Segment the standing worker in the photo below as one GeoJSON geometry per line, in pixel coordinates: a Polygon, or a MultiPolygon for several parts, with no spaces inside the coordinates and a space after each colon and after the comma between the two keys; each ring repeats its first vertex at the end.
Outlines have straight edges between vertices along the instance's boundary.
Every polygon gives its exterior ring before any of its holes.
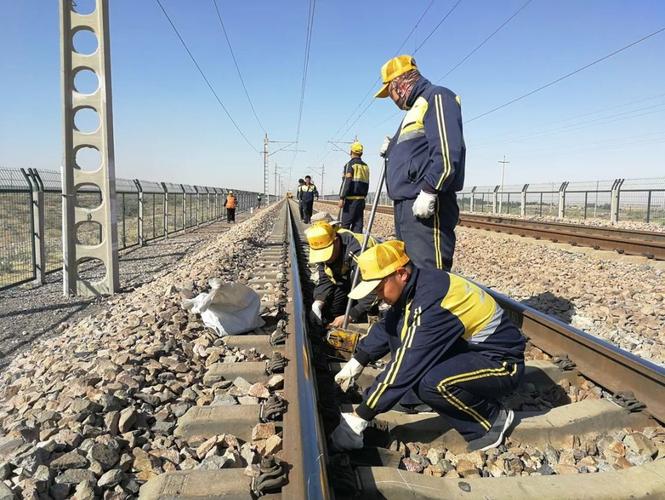
{"type": "Polygon", "coordinates": [[[333,446],[340,450],[362,448],[364,430],[375,415],[390,410],[411,388],[467,440],[469,450],[486,450],[500,445],[514,418],[513,411],[503,407],[499,400],[516,390],[524,371],[524,352],[526,340],[505,312],[489,294],[475,284],[459,276],[438,270],[422,270],[410,262],[402,241],[394,240],[377,245],[361,254],[357,260],[363,281],[352,290],[348,297],[358,300],[373,291],[391,307],[380,321],[374,324],[367,335],[357,346],[356,352],[335,377],[336,383],[343,385],[359,375],[369,362],[378,360],[388,353],[391,338],[399,342],[399,349],[365,394],[362,402],[353,413],[343,413],[340,423],[331,436],[333,446]]]}
{"type": "MultiPolygon", "coordinates": [[[[305,233],[309,246],[309,263],[318,264],[318,281],[313,293],[314,299],[312,306],[313,320],[320,325],[329,324],[333,328],[342,328],[344,320],[344,315],[347,303],[347,295],[351,289],[356,266],[356,259],[361,250],[364,236],[341,228],[337,230],[327,222],[320,221],[314,224],[307,229],[305,233]]],[[[350,322],[358,322],[363,319],[374,303],[376,298],[374,294],[369,295],[356,302],[351,308],[349,316],[350,322]]],[[[373,246],[377,242],[371,236],[368,241],[368,248],[373,246]]]]}
{"type": "Polygon", "coordinates": [[[314,199],[318,200],[319,196],[316,186],[311,181],[311,176],[307,175],[304,180],[305,182],[299,189],[301,204],[303,207],[303,219],[305,223],[309,224],[311,221],[314,199]]]}
{"type": "Polygon", "coordinates": [[[237,206],[237,200],[235,196],[231,190],[229,190],[227,196],[224,207],[226,207],[227,215],[227,222],[230,223],[232,222],[235,223],[235,213],[237,206]]]}
{"type": "Polygon", "coordinates": [[[413,57],[406,55],[401,55],[386,62],[381,69],[383,85],[374,97],[381,98],[390,97],[400,109],[405,110],[406,114],[393,138],[386,137],[380,153],[387,160],[387,187],[390,198],[394,200],[394,218],[397,238],[405,242],[408,255],[417,267],[451,270],[456,240],[454,230],[460,216],[455,193],[463,188],[466,149],[464,144],[460,97],[447,88],[434,85],[420,74],[413,57]]]}
{"type": "Polygon", "coordinates": [[[262,197],[260,193],[258,194],[257,195],[257,208],[260,208],[261,206],[262,197]]]}
{"type": "Polygon", "coordinates": [[[363,233],[363,221],[365,206],[365,199],[368,193],[369,187],[369,167],[361,159],[363,152],[363,145],[357,141],[351,144],[350,152],[351,160],[345,165],[342,186],[340,193],[339,207],[342,211],[341,223],[342,227],[357,233],[363,233]]]}
{"type": "Polygon", "coordinates": [[[299,180],[298,178],[298,187],[296,193],[296,197],[298,201],[299,213],[301,222],[304,222],[304,216],[302,198],[301,193],[301,189],[302,187],[305,183],[304,179],[300,178],[299,180]]]}

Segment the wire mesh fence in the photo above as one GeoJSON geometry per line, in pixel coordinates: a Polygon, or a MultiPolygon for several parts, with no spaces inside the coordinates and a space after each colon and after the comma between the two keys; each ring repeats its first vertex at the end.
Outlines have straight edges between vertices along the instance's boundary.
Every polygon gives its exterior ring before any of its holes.
{"type": "Polygon", "coordinates": [[[665,226],[665,177],[660,178],[600,180],[588,182],[570,182],[498,186],[476,186],[457,193],[458,203],[462,211],[536,217],[551,217],[575,220],[598,219],[612,222],[625,221],[642,222],[665,226]]]}
{"type": "MultiPolygon", "coordinates": [[[[35,171],[42,185],[38,189],[43,201],[41,208],[35,200],[36,189],[21,170],[0,167],[0,290],[36,279],[36,247],[41,243],[44,248],[44,272],[53,272],[61,269],[63,264],[61,173],[56,171],[44,170],[35,171]],[[40,243],[35,234],[35,206],[37,215],[43,219],[43,237],[40,243]]],[[[116,217],[119,249],[125,249],[152,240],[168,236],[166,229],[171,233],[193,228],[203,223],[214,221],[225,216],[224,202],[229,188],[195,186],[139,180],[116,179],[116,217]]],[[[75,198],[76,207],[91,209],[101,205],[101,194],[98,187],[91,185],[78,186],[75,198]]],[[[95,222],[82,222],[77,227],[75,236],[78,243],[92,245],[101,242],[101,226],[95,222]]],[[[234,190],[237,200],[237,213],[255,209],[258,203],[257,192],[234,190]]]]}

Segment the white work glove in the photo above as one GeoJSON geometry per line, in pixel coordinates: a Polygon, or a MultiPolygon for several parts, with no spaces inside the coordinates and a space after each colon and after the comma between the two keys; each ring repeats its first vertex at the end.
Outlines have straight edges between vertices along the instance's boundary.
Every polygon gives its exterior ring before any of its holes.
{"type": "Polygon", "coordinates": [[[341,369],[334,377],[335,382],[341,387],[345,393],[356,377],[362,373],[364,366],[359,363],[355,358],[351,358],[341,369]]]}
{"type": "Polygon", "coordinates": [[[413,216],[423,219],[429,218],[434,214],[437,197],[436,193],[428,193],[421,190],[414,203],[412,207],[413,216]]]}
{"type": "Polygon", "coordinates": [[[388,136],[386,136],[382,145],[379,152],[380,157],[385,157],[389,146],[390,144],[391,138],[388,136]]]}
{"type": "Polygon", "coordinates": [[[311,318],[320,325],[324,325],[323,324],[322,310],[325,302],[318,300],[313,302],[311,310],[312,312],[311,318]]]}
{"type": "Polygon", "coordinates": [[[365,420],[353,413],[342,413],[339,425],[333,432],[331,436],[331,440],[332,448],[339,451],[363,448],[363,432],[368,425],[368,421],[365,420]]]}

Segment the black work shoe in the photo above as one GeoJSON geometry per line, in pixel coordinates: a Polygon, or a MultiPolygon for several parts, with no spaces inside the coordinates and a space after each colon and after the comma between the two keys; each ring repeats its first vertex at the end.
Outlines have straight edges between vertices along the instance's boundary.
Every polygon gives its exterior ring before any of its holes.
{"type": "Polygon", "coordinates": [[[513,410],[506,410],[505,408],[501,408],[497,417],[489,431],[483,436],[469,442],[467,447],[468,451],[477,451],[475,450],[485,451],[499,446],[503,441],[504,435],[511,425],[514,419],[514,414],[513,410]]]}
{"type": "Polygon", "coordinates": [[[419,404],[410,405],[402,405],[401,403],[397,403],[391,410],[408,414],[429,413],[434,413],[432,408],[428,405],[423,403],[419,404]]]}

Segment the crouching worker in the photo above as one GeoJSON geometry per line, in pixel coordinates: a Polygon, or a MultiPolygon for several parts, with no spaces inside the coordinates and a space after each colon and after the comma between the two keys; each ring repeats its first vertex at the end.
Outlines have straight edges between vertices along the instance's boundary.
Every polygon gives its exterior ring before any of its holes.
{"type": "MultiPolygon", "coordinates": [[[[360,252],[364,236],[344,229],[336,229],[326,222],[321,221],[314,224],[306,230],[305,234],[309,244],[309,262],[318,264],[318,283],[314,291],[314,300],[310,316],[313,321],[321,325],[330,324],[331,328],[342,328],[347,301],[347,295],[350,291],[355,270],[357,257],[360,252]]],[[[353,304],[349,317],[349,322],[358,322],[365,317],[375,301],[377,295],[370,293],[364,296],[353,304]]],[[[375,245],[375,240],[369,237],[368,247],[375,245]]]]}
{"type": "Polygon", "coordinates": [[[358,376],[369,362],[378,360],[389,352],[387,337],[397,337],[400,346],[385,369],[366,392],[362,403],[354,413],[342,413],[340,423],[331,436],[333,446],[339,450],[363,448],[363,430],[377,414],[390,410],[408,390],[413,389],[421,400],[442,416],[467,440],[469,450],[486,450],[500,445],[514,417],[512,410],[507,410],[497,401],[517,387],[524,370],[525,338],[492,297],[472,282],[441,270],[421,270],[411,264],[401,241],[389,241],[373,247],[360,255],[357,260],[364,280],[352,290],[349,296],[359,300],[372,292],[391,306],[384,318],[373,326],[366,337],[359,343],[354,356],[334,378],[338,384],[358,376]]]}

